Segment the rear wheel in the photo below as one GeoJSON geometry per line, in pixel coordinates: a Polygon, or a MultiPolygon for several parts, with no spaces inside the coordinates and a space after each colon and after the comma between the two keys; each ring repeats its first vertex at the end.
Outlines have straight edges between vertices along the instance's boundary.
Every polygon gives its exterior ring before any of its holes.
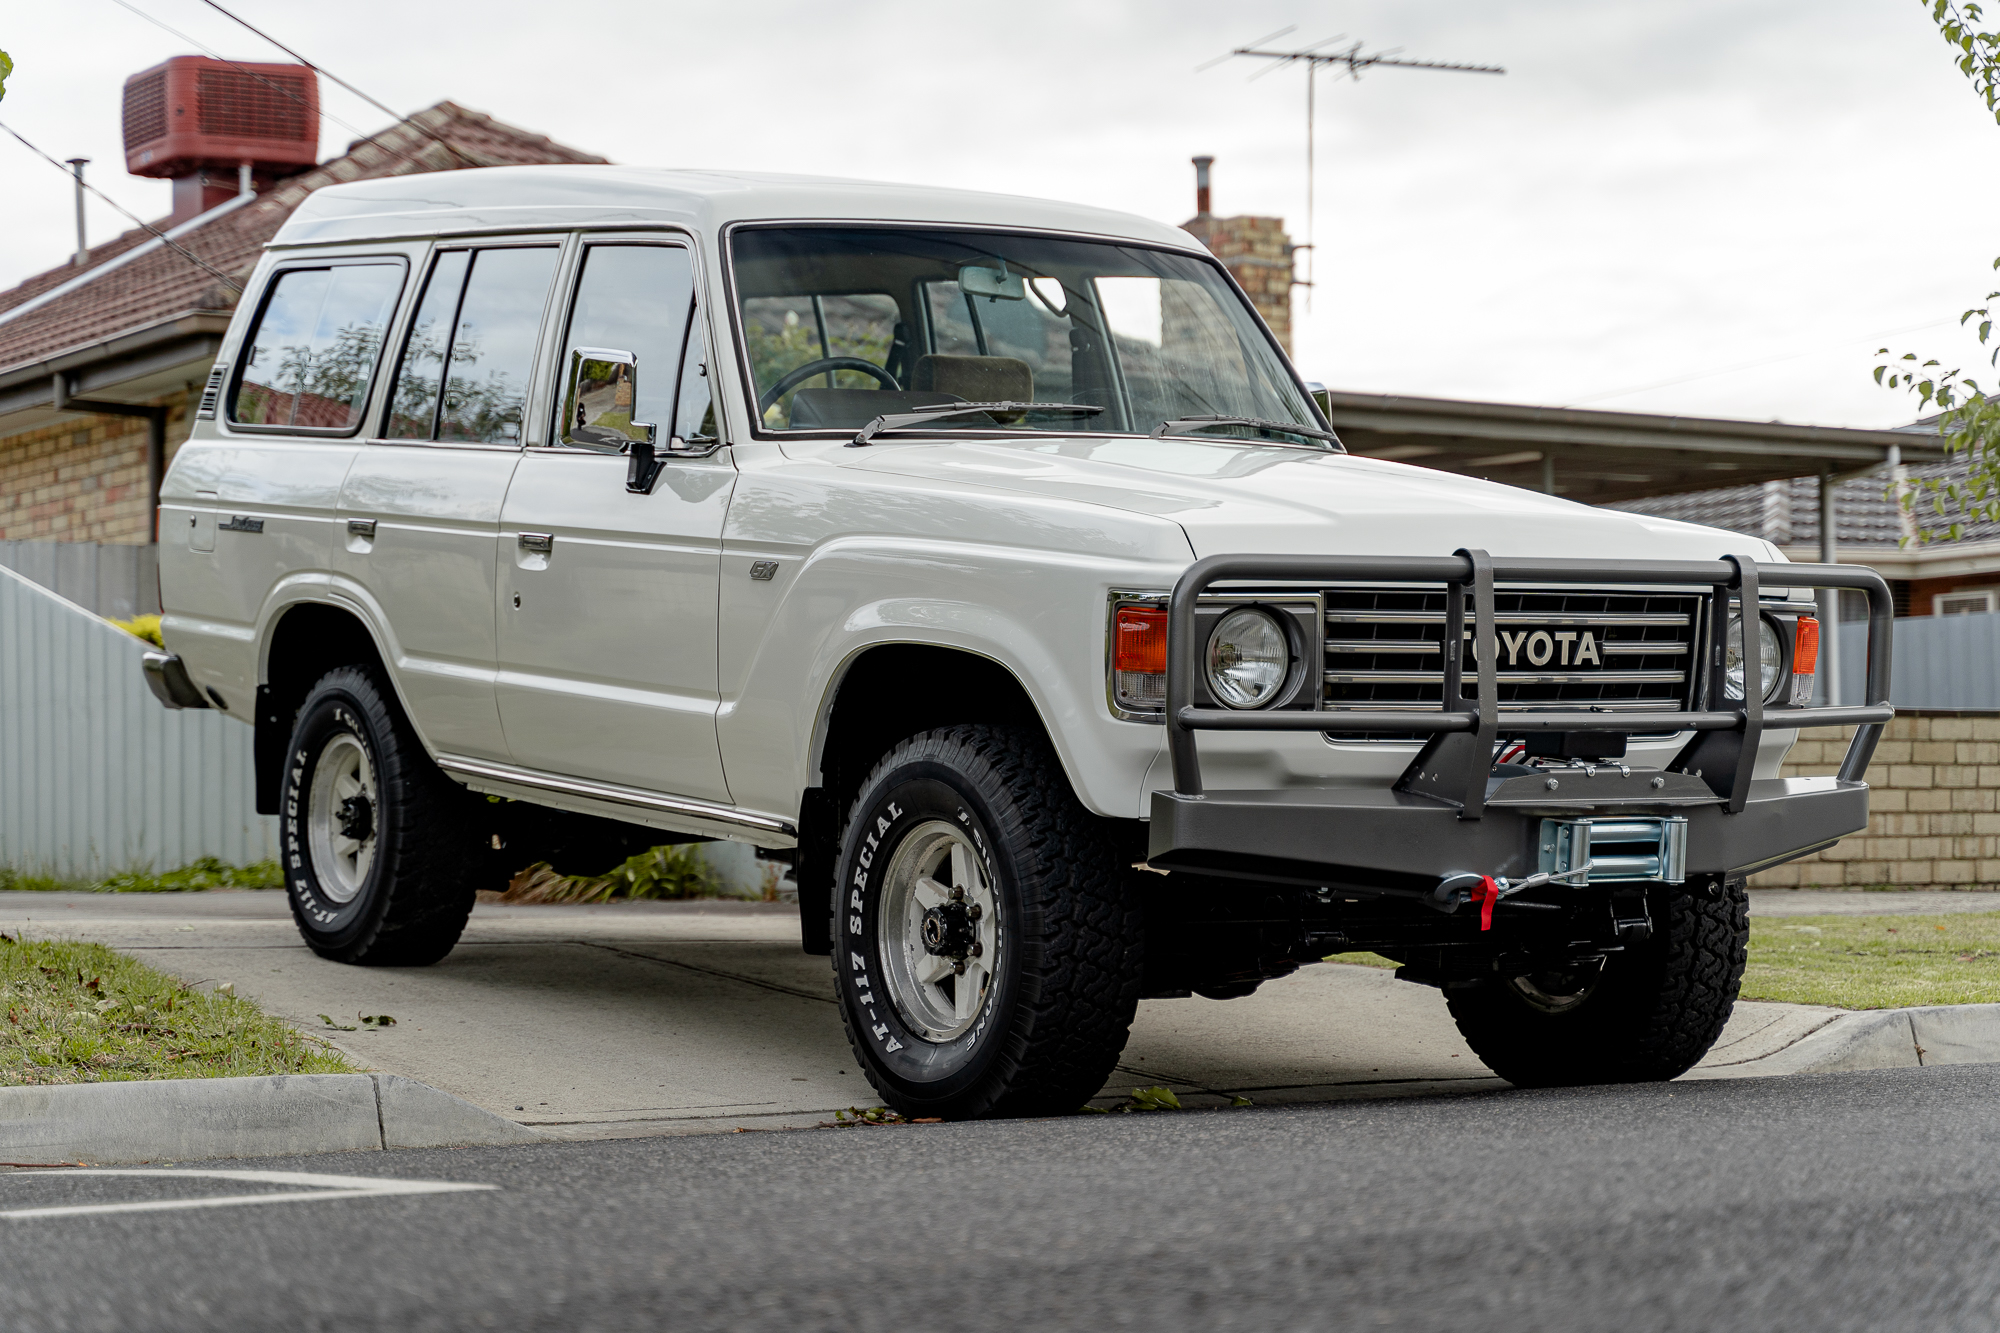
{"type": "Polygon", "coordinates": [[[445,957],[460,937],[473,903],[477,860],[469,796],[436,768],[382,685],[359,667],[332,670],[313,686],[297,714],[282,782],[280,813],[288,896],[298,928],[315,953],[337,961],[377,965],[424,965],[445,957]]]}
{"type": "Polygon", "coordinates": [[[1108,825],[1081,806],[1042,737],[1024,729],[967,724],[921,734],[897,745],[864,781],[847,825],[838,864],[834,961],[843,1018],[856,1057],[887,1105],[909,1116],[1038,1115],[1071,1112],[1101,1088],[1126,1040],[1140,989],[1142,936],[1137,897],[1108,825]]]}
{"type": "Polygon", "coordinates": [[[1602,962],[1499,980],[1478,988],[1447,991],[1449,1010],[1473,1051],[1502,1078],[1524,1087],[1667,1080],[1689,1070],[1716,1041],[1734,1006],[1744,968],[1748,935],[1747,896],[1743,882],[1710,880],[1664,887],[1653,903],[1654,935],[1647,943],[1606,957],[1602,962]]]}

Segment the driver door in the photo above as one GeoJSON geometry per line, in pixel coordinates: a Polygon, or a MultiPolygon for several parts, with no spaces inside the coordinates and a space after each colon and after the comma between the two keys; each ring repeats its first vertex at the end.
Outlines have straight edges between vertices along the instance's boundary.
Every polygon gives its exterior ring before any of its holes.
{"type": "Polygon", "coordinates": [[[717,609],[721,536],[736,472],[715,431],[691,249],[678,239],[621,237],[584,243],[559,328],[556,419],[549,443],[525,449],[502,510],[498,588],[499,710],[513,760],[534,770],[727,803],[717,735],[717,609]],[[634,488],[628,439],[653,426],[661,465],[649,491],[634,488]],[[624,356],[615,382],[576,384],[577,351],[624,356]]]}

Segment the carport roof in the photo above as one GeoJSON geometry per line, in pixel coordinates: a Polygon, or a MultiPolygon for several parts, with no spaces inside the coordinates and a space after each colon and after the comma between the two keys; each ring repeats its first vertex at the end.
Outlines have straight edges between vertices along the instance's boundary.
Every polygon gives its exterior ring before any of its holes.
{"type": "Polygon", "coordinates": [[[1854,474],[1899,459],[1910,464],[1943,461],[1946,451],[1934,432],[1855,429],[1330,391],[1326,396],[1330,420],[1351,452],[1542,490],[1550,462],[1557,495],[1586,503],[1603,504],[1823,473],[1854,474]]]}

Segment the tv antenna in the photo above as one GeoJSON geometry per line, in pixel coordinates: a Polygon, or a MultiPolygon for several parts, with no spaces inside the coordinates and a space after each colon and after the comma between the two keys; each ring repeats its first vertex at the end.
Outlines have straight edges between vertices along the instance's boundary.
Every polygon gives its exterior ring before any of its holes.
{"type": "Polygon", "coordinates": [[[1325,67],[1340,67],[1348,78],[1358,80],[1364,70],[1383,67],[1504,75],[1505,67],[1407,59],[1399,57],[1400,47],[1367,53],[1358,39],[1342,50],[1328,51],[1324,49],[1348,39],[1343,33],[1297,50],[1271,50],[1259,48],[1296,30],[1295,24],[1271,33],[1196,67],[1197,73],[1234,58],[1247,57],[1274,62],[1251,78],[1301,63],[1306,66],[1306,227],[1308,259],[1308,277],[1294,282],[1311,290],[1316,269],[1315,222],[1315,124],[1317,74],[1325,67]]]}

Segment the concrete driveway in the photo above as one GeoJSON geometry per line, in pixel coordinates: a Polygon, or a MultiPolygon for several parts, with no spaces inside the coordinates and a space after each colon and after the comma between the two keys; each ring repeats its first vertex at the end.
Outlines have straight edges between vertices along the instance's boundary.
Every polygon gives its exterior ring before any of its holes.
{"type": "MultiPolygon", "coordinates": [[[[233,982],[237,992],[339,1047],[362,1067],[408,1075],[555,1136],[592,1138],[811,1123],[878,1100],[852,1061],[836,1011],[827,961],[799,952],[796,907],[775,904],[635,903],[568,907],[480,905],[455,953],[429,969],[367,969],[321,961],[300,944],[281,893],[241,891],[170,895],[0,893],[0,928],[27,936],[92,939],[126,951],[192,983],[233,982]],[[398,1020],[392,1029],[331,1031],[318,1015],[343,1024],[384,1012],[398,1020]]],[[[1195,1106],[1245,1094],[1260,1104],[1462,1092],[1504,1086],[1470,1053],[1447,1016],[1441,993],[1371,968],[1319,964],[1272,983],[1246,999],[1143,1001],[1128,1048],[1098,1103],[1111,1106],[1135,1085],[1166,1084],[1195,1106]]],[[[1827,1011],[1745,1002],[1700,1074],[1736,1075],[1823,1019],[1827,1011]]],[[[1945,903],[1895,902],[1915,895],[1760,893],[1755,911],[1993,909],[2000,895],[1922,895],[1945,903]]]]}

